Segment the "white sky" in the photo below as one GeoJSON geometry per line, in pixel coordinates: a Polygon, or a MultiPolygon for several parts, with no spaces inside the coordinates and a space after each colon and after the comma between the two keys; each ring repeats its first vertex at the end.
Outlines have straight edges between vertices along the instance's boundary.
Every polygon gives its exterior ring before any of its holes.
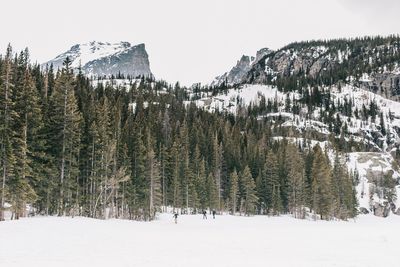
{"type": "Polygon", "coordinates": [[[276,49],[291,42],[318,38],[349,37],[368,35],[399,33],[400,17],[400,1],[396,0],[203,0],[196,1],[192,0],[62,0],[5,0],[0,3],[1,14],[0,19],[1,36],[0,41],[0,53],[4,53],[7,43],[11,43],[16,51],[29,46],[32,60],[40,62],[46,61],[67,50],[74,44],[93,40],[114,42],[129,41],[133,44],[145,43],[150,59],[150,67],[157,78],[163,78],[170,82],[178,81],[187,85],[196,82],[206,82],[230,69],[243,54],[255,55],[257,50],[264,47],[276,49]]]}

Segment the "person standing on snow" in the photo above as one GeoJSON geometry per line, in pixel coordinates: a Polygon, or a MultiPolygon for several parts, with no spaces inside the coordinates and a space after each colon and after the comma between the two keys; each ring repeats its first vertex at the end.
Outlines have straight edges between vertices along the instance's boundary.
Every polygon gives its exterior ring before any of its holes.
{"type": "Polygon", "coordinates": [[[177,224],[178,213],[176,211],[173,216],[175,224],[177,224]]]}
{"type": "Polygon", "coordinates": [[[207,214],[206,210],[203,210],[203,219],[207,219],[207,214]]]}
{"type": "Polygon", "coordinates": [[[213,218],[214,220],[215,218],[216,212],[214,208],[212,212],[213,218]]]}

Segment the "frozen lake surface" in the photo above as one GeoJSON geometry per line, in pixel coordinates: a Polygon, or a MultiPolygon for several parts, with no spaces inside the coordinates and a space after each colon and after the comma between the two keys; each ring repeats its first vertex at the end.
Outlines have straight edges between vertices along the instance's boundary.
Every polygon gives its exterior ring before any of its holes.
{"type": "Polygon", "coordinates": [[[124,266],[151,267],[156,266],[171,267],[224,266],[228,267],[267,266],[379,266],[400,266],[399,248],[400,244],[400,216],[393,215],[385,219],[367,215],[348,222],[330,221],[316,221],[298,220],[287,216],[277,217],[268,217],[264,216],[246,217],[223,215],[214,219],[203,220],[201,215],[179,215],[178,224],[173,223],[172,214],[162,214],[156,222],[139,222],[123,220],[100,220],[77,217],[73,218],[61,217],[38,217],[0,223],[0,266],[60,267],[95,266],[93,267],[124,266]]]}

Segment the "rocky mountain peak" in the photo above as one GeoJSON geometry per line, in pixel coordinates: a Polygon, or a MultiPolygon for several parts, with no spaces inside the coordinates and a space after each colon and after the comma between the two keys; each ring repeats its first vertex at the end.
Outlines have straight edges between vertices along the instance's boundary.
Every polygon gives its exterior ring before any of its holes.
{"type": "Polygon", "coordinates": [[[258,61],[265,56],[266,56],[274,52],[274,51],[268,48],[263,48],[259,50],[258,50],[256,54],[256,60],[255,58],[256,63],[258,61]]]}
{"type": "Polygon", "coordinates": [[[119,73],[135,77],[140,76],[152,76],[147,52],[143,43],[136,45],[131,45],[131,43],[124,41],[118,43],[114,43],[95,41],[91,41],[91,42],[75,45],[65,52],[59,55],[55,58],[43,64],[43,66],[53,64],[54,71],[62,67],[62,64],[66,57],[70,58],[72,62],[71,66],[74,68],[81,66],[82,71],[87,75],[92,76],[106,76],[115,75],[119,73]]]}
{"type": "Polygon", "coordinates": [[[238,60],[236,64],[230,71],[223,74],[224,75],[217,76],[211,84],[211,86],[220,86],[224,84],[227,85],[233,85],[241,83],[243,79],[245,79],[248,73],[256,63],[269,54],[273,53],[273,50],[268,48],[264,48],[257,51],[256,57],[252,56],[244,55],[238,60]]]}

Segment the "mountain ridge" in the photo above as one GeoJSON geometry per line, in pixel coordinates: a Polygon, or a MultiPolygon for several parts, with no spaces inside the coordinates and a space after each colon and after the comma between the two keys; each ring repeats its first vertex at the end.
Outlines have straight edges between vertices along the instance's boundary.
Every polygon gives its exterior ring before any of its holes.
{"type": "Polygon", "coordinates": [[[242,68],[241,79],[229,79],[231,72],[235,73],[236,65],[228,73],[216,77],[210,86],[224,87],[245,84],[276,84],[280,82],[287,83],[297,80],[306,83],[310,82],[317,83],[332,84],[341,81],[345,83],[347,78],[354,84],[381,94],[390,99],[400,101],[400,57],[398,52],[400,48],[400,37],[394,35],[386,37],[369,37],[350,39],[341,39],[308,41],[291,43],[277,50],[270,50],[266,53],[257,52],[256,58],[249,68],[242,68]]]}

